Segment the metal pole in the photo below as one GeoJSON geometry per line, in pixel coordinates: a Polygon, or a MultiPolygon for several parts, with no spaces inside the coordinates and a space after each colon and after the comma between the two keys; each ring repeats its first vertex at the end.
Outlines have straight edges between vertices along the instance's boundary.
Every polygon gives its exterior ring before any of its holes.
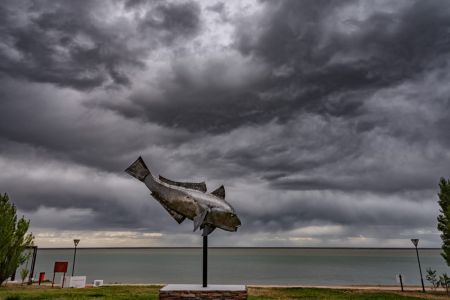
{"type": "Polygon", "coordinates": [[[28,285],[31,285],[33,281],[33,280],[35,265],[37,253],[38,246],[34,246],[32,247],[33,251],[32,262],[31,261],[30,273],[29,278],[28,285]]]}
{"type": "Polygon", "coordinates": [[[425,294],[425,290],[423,278],[422,274],[420,261],[419,257],[418,250],[417,246],[415,246],[416,252],[419,268],[421,280],[422,288],[422,290],[425,294]]]}
{"type": "Polygon", "coordinates": [[[401,291],[404,292],[403,283],[402,276],[403,275],[399,274],[399,279],[401,287],[401,291]]]}
{"type": "Polygon", "coordinates": [[[208,238],[207,236],[203,236],[203,287],[207,287],[207,252],[208,242],[208,238]]]}
{"type": "Polygon", "coordinates": [[[75,263],[76,255],[77,245],[75,245],[74,253],[73,262],[72,272],[72,276],[74,276],[74,271],[75,263]]]}

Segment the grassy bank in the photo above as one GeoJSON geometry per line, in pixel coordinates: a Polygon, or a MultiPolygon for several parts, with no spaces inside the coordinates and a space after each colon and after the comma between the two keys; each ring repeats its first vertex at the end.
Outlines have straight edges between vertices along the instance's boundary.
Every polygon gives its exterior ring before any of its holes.
{"type": "MultiPolygon", "coordinates": [[[[108,286],[97,288],[75,289],[65,289],[45,287],[36,287],[9,286],[0,288],[0,300],[74,300],[72,299],[89,300],[95,299],[104,300],[123,300],[128,299],[143,300],[158,299],[158,291],[161,286],[108,286]]],[[[405,293],[372,291],[344,290],[332,289],[303,288],[249,288],[249,299],[255,300],[260,299],[332,299],[351,299],[358,300],[366,299],[370,300],[381,299],[385,300],[398,299],[450,299],[442,295],[426,293],[425,295],[418,292],[409,292],[405,293]]]]}

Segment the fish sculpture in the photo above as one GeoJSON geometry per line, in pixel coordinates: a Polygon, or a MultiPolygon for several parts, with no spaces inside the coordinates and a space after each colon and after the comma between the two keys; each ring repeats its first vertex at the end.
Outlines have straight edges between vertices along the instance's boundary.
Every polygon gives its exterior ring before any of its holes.
{"type": "Polygon", "coordinates": [[[228,231],[235,232],[241,223],[233,208],[229,203],[225,201],[225,190],[223,185],[212,192],[208,194],[205,182],[196,183],[182,182],[177,182],[163,177],[155,178],[152,174],[142,158],[140,156],[136,161],[127,168],[125,172],[144,183],[151,192],[151,194],[167,211],[180,225],[186,218],[193,220],[194,226],[194,232],[199,228],[203,230],[202,235],[207,236],[217,228],[228,231]]]}

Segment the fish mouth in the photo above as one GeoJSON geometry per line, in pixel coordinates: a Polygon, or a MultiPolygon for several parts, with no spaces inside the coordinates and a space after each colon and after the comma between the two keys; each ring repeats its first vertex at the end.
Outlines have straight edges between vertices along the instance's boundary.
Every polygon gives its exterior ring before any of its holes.
{"type": "Polygon", "coordinates": [[[217,227],[230,232],[236,232],[239,226],[225,226],[221,225],[223,226],[217,226],[217,227]]]}

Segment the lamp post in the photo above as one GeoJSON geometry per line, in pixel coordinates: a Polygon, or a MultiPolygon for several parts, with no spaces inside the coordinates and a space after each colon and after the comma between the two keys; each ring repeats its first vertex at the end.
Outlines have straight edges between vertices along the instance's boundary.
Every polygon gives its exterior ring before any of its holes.
{"type": "Polygon", "coordinates": [[[411,241],[415,247],[418,263],[419,267],[420,277],[421,277],[422,291],[425,292],[425,290],[423,278],[422,274],[420,261],[418,251],[417,245],[418,246],[419,239],[411,239],[411,241]]]}
{"type": "Polygon", "coordinates": [[[77,246],[80,241],[80,239],[75,239],[73,240],[75,248],[74,249],[73,265],[72,268],[72,276],[74,276],[74,270],[75,264],[76,254],[77,246]]]}

